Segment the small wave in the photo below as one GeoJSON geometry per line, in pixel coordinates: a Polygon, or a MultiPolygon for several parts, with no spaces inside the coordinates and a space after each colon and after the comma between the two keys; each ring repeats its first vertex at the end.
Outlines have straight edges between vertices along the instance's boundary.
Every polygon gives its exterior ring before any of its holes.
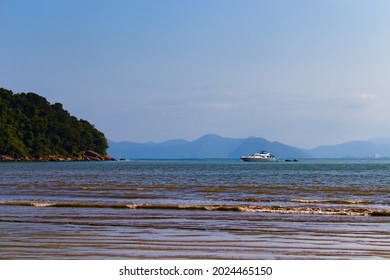
{"type": "Polygon", "coordinates": [[[159,210],[174,210],[197,211],[226,211],[269,213],[292,214],[306,214],[329,215],[339,215],[362,216],[390,216],[390,210],[382,210],[359,208],[339,208],[323,207],[275,206],[239,205],[188,205],[166,204],[142,204],[94,203],[72,202],[43,202],[12,201],[8,202],[0,202],[0,205],[7,206],[19,206],[42,207],[58,207],[81,208],[109,208],[130,209],[134,210],[138,209],[159,210]]]}
{"type": "Polygon", "coordinates": [[[328,215],[337,215],[360,216],[367,216],[371,214],[371,211],[368,209],[350,209],[328,208],[321,208],[299,207],[287,207],[272,206],[268,207],[261,207],[257,209],[250,209],[251,212],[255,211],[256,212],[276,213],[287,214],[307,214],[328,215]]]}
{"type": "Polygon", "coordinates": [[[372,204],[373,202],[369,200],[316,200],[298,199],[292,199],[291,202],[306,204],[350,204],[363,205],[372,204]]]}
{"type": "Polygon", "coordinates": [[[55,207],[76,208],[127,208],[127,204],[114,204],[94,203],[72,202],[38,202],[32,201],[34,202],[24,201],[10,201],[6,202],[2,201],[4,202],[0,202],[0,205],[11,206],[22,206],[43,207],[55,207]]]}
{"type": "Polygon", "coordinates": [[[42,203],[36,202],[38,203],[33,203],[32,202],[33,206],[38,207],[50,207],[54,204],[52,203],[42,203]]]}

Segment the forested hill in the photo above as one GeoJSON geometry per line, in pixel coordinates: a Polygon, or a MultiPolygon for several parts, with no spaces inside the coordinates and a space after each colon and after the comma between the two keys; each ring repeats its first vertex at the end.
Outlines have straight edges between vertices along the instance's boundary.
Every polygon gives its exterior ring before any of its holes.
{"type": "Polygon", "coordinates": [[[94,126],[87,121],[78,119],[67,112],[60,103],[50,104],[45,98],[34,93],[25,93],[15,94],[11,91],[0,87],[0,155],[11,157],[16,159],[21,158],[46,159],[60,157],[82,158],[86,151],[91,150],[105,156],[108,147],[107,140],[102,132],[98,131],[94,126]]]}

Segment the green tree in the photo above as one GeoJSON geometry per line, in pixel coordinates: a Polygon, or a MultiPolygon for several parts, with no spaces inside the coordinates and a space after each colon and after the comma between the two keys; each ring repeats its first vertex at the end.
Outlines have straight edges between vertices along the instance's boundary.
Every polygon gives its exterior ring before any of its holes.
{"type": "Polygon", "coordinates": [[[25,93],[15,94],[10,91],[0,87],[0,154],[16,157],[28,156],[39,157],[45,157],[49,155],[64,156],[78,156],[87,150],[93,150],[104,155],[108,146],[106,137],[91,124],[87,121],[83,120],[79,120],[75,117],[70,115],[68,111],[64,110],[62,104],[58,103],[51,105],[45,98],[34,93],[25,93]]]}

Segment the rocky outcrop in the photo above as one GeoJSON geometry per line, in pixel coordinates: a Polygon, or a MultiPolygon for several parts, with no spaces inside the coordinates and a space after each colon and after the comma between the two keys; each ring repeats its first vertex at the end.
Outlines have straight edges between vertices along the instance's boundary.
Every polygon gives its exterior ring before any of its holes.
{"type": "Polygon", "coordinates": [[[82,158],[87,161],[108,161],[115,160],[115,159],[109,156],[103,156],[96,152],[89,150],[85,152],[82,158]]]}
{"type": "Polygon", "coordinates": [[[11,162],[16,160],[12,157],[5,155],[0,155],[0,161],[3,162],[11,162]]]}
{"type": "Polygon", "coordinates": [[[115,159],[109,156],[103,156],[100,154],[96,152],[89,150],[79,157],[67,157],[50,155],[46,157],[42,157],[36,158],[28,156],[25,157],[15,158],[5,155],[0,155],[0,162],[61,162],[84,161],[115,161],[115,159]]]}

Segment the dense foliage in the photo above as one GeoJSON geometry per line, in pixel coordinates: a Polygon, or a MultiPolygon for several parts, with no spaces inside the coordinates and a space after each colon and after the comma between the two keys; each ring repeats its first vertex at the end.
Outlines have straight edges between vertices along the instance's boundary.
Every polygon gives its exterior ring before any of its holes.
{"type": "Polygon", "coordinates": [[[0,155],[8,155],[16,158],[28,156],[37,157],[46,157],[50,155],[57,156],[80,156],[85,150],[93,150],[105,156],[108,145],[105,136],[92,125],[88,122],[84,120],[79,120],[63,109],[62,104],[58,103],[51,105],[45,98],[33,93],[25,93],[15,94],[11,91],[0,88],[0,155]]]}

